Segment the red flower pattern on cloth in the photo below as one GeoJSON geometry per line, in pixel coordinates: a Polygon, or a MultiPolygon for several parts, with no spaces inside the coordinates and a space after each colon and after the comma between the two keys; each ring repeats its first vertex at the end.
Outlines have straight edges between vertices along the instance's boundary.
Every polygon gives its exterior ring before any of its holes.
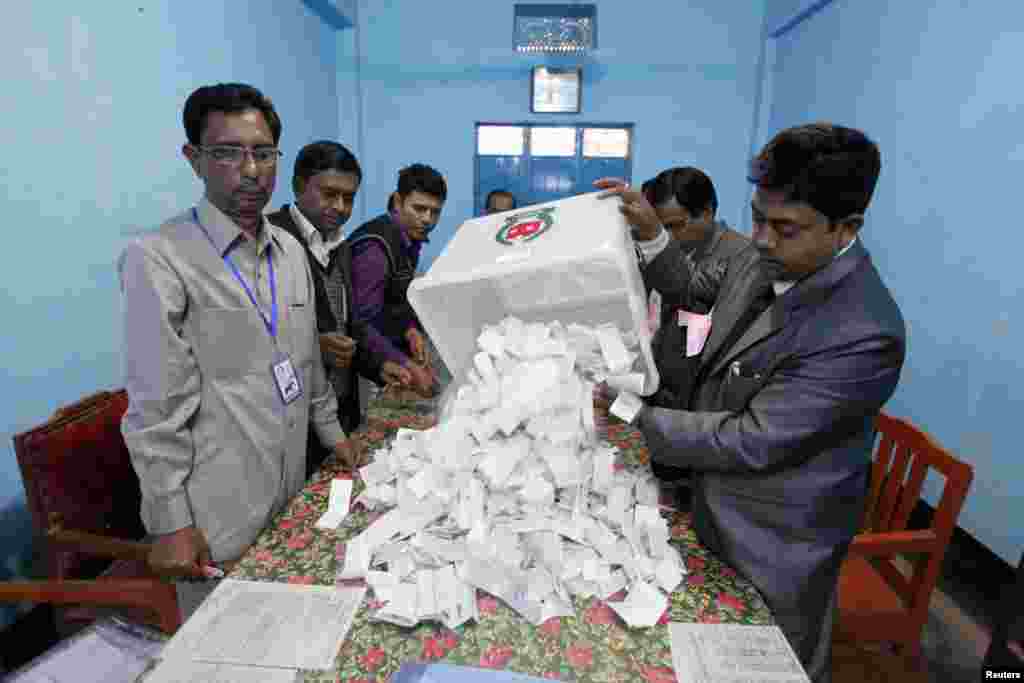
{"type": "Polygon", "coordinates": [[[539,628],[543,634],[557,638],[561,631],[561,618],[553,617],[542,623],[539,628]]]}
{"type": "Polygon", "coordinates": [[[615,612],[603,602],[598,601],[592,606],[586,610],[585,618],[588,623],[599,625],[608,625],[616,622],[617,616],[615,612]]]}
{"type": "Polygon", "coordinates": [[[677,683],[677,678],[673,669],[668,667],[659,667],[643,666],[641,669],[641,674],[647,683],[677,683]]]}
{"type": "Polygon", "coordinates": [[[296,576],[292,576],[288,578],[288,584],[311,585],[315,584],[315,577],[308,575],[300,575],[296,576]]]}
{"type": "Polygon", "coordinates": [[[593,651],[590,646],[581,644],[576,644],[569,647],[565,652],[566,658],[573,667],[579,669],[583,669],[590,668],[593,663],[593,651]]]}
{"type": "Polygon", "coordinates": [[[513,653],[512,647],[506,646],[493,645],[484,652],[480,659],[480,666],[485,668],[502,669],[512,657],[513,653]]]}
{"type": "Polygon", "coordinates": [[[442,641],[432,636],[427,636],[423,641],[422,657],[425,659],[438,659],[444,656],[446,652],[442,641]]]}
{"type": "Polygon", "coordinates": [[[376,670],[386,658],[386,654],[384,650],[378,647],[372,647],[360,658],[360,662],[365,669],[370,670],[376,670]]]}
{"type": "Polygon", "coordinates": [[[725,592],[720,592],[717,597],[717,599],[719,606],[724,606],[739,612],[743,612],[746,608],[745,604],[735,596],[725,592]]]}
{"type": "Polygon", "coordinates": [[[289,549],[296,550],[300,550],[306,547],[312,539],[312,534],[308,531],[292,537],[286,544],[289,549]]]}
{"type": "Polygon", "coordinates": [[[498,604],[496,599],[485,595],[478,597],[478,609],[482,615],[483,614],[492,615],[496,613],[498,604]]]}
{"type": "Polygon", "coordinates": [[[686,565],[688,570],[698,572],[704,570],[706,566],[706,561],[700,557],[691,555],[686,558],[686,565]]]}

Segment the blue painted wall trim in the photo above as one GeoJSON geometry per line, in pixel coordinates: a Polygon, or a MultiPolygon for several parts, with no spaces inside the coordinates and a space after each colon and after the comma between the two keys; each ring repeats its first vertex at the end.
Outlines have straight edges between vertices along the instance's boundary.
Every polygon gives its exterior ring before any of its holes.
{"type": "Polygon", "coordinates": [[[302,0],[303,4],[323,20],[329,26],[337,30],[342,30],[354,27],[352,21],[341,12],[331,0],[302,0]]]}
{"type": "Polygon", "coordinates": [[[801,23],[805,21],[834,1],[835,0],[816,0],[805,7],[791,18],[780,26],[770,32],[769,38],[777,38],[787,33],[801,23]]]}

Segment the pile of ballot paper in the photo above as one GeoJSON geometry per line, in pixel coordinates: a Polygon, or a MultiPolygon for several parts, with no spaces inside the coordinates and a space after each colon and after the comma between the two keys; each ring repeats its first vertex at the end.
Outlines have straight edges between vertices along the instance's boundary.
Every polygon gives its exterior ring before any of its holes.
{"type": "Polygon", "coordinates": [[[643,376],[633,371],[638,356],[636,336],[612,327],[529,323],[511,317],[481,330],[477,352],[463,382],[451,392],[437,426],[425,431],[400,430],[388,448],[379,450],[360,474],[367,487],[356,502],[387,512],[348,543],[339,579],[365,578],[382,604],[372,618],[407,626],[431,619],[453,628],[477,617],[475,595],[478,588],[498,597],[535,625],[553,617],[575,615],[573,596],[606,598],[627,588],[625,600],[609,603],[630,626],[654,626],[667,606],[667,596],[681,583],[685,569],[658,508],[658,485],[648,469],[616,468],[617,450],[597,435],[593,404],[594,384],[603,382],[625,391],[637,391],[643,376]]]}

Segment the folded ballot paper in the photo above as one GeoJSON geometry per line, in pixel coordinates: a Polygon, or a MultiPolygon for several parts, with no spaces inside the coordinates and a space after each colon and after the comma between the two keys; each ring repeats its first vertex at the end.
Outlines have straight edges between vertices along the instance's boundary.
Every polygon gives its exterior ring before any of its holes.
{"type": "Polygon", "coordinates": [[[610,604],[629,626],[653,627],[667,608],[667,596],[681,584],[686,570],[658,508],[658,484],[648,469],[628,470],[616,468],[617,449],[600,439],[594,425],[593,398],[595,382],[615,368],[620,375],[634,371],[638,359],[636,335],[622,334],[615,326],[527,322],[511,317],[481,330],[472,362],[446,395],[437,426],[425,431],[400,430],[388,447],[378,450],[360,473],[366,487],[356,502],[384,514],[348,543],[339,579],[365,579],[382,605],[370,618],[406,626],[433,620],[453,628],[477,617],[475,593],[478,588],[498,597],[534,625],[553,617],[575,615],[573,596],[606,598],[626,589],[626,600],[610,604]]]}

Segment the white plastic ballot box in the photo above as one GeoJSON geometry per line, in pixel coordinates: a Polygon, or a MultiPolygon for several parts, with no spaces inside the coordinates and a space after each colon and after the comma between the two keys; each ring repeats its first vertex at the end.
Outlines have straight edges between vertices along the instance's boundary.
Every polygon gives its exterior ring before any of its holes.
{"type": "Polygon", "coordinates": [[[484,325],[495,324],[510,315],[528,322],[560,322],[596,326],[607,322],[637,333],[641,352],[634,371],[644,373],[644,395],[656,392],[659,380],[651,350],[651,336],[647,326],[646,297],[635,250],[617,198],[598,199],[599,191],[465,221],[426,274],[415,279],[408,290],[409,301],[453,376],[458,377],[477,350],[476,341],[484,325]]]}

